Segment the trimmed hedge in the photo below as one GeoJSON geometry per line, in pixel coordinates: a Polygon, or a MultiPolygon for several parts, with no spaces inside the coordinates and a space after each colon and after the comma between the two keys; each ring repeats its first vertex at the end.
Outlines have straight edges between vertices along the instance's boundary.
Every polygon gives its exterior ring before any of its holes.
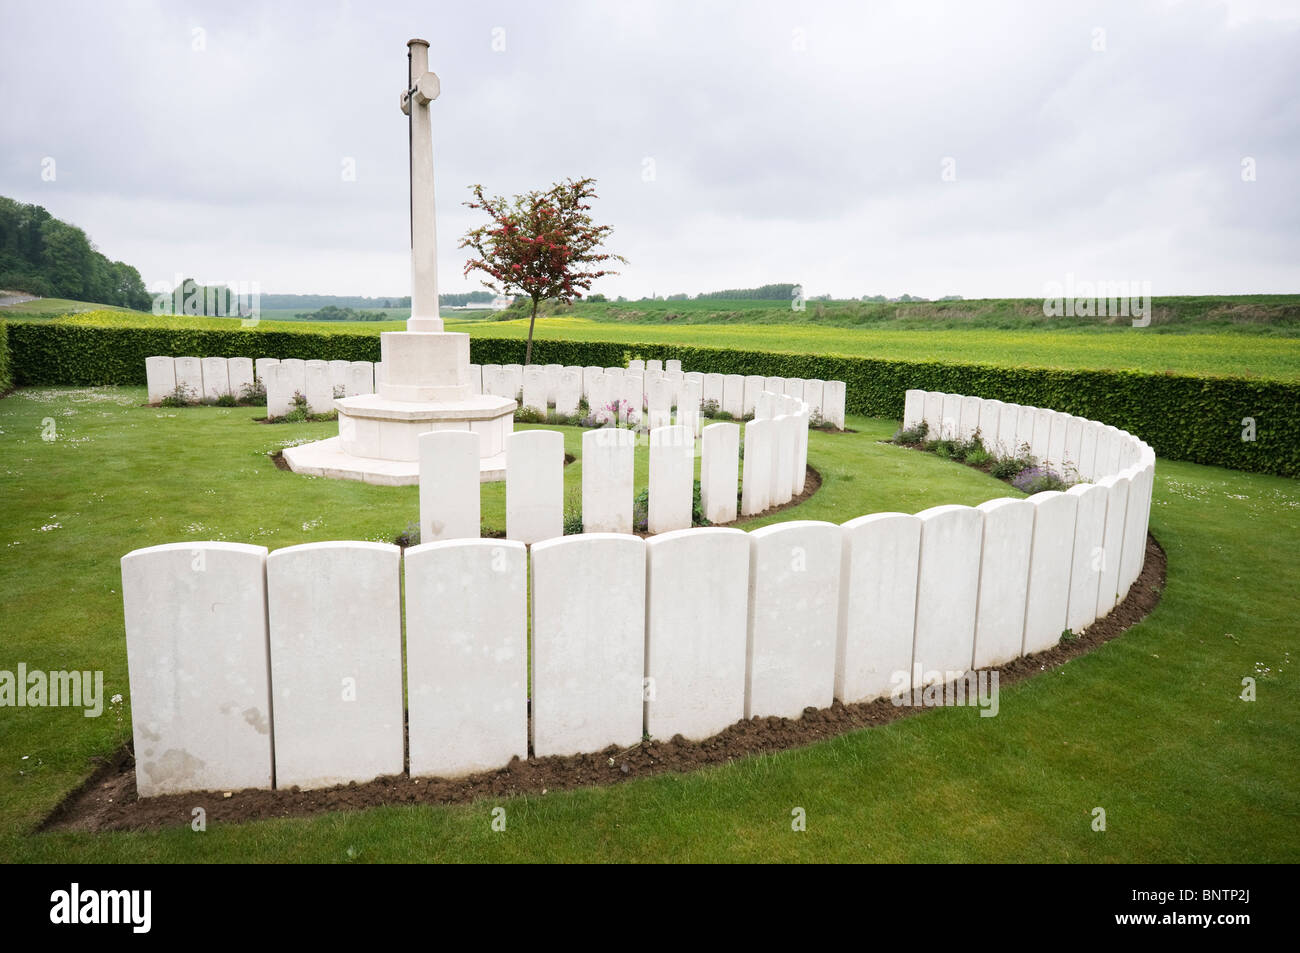
{"type": "MultiPolygon", "coordinates": [[[[905,390],[914,388],[990,398],[1064,411],[1125,429],[1149,443],[1160,457],[1300,477],[1300,383],[1118,371],[1040,369],[778,353],[664,345],[534,340],[535,363],[618,366],[629,357],[679,359],[685,367],[695,371],[842,380],[847,384],[847,412],[871,416],[901,419],[905,390]],[[1255,420],[1256,440],[1242,441],[1243,417],[1255,420]]],[[[7,330],[15,383],[21,385],[145,384],[145,358],[154,354],[362,360],[379,361],[379,337],[372,334],[332,334],[254,329],[206,330],[83,326],[53,323],[11,324],[7,330]]],[[[470,339],[474,363],[517,363],[523,358],[522,340],[470,339]]]]}
{"type": "Polygon", "coordinates": [[[4,321],[0,321],[0,394],[3,394],[14,386],[8,342],[7,325],[4,321]]]}

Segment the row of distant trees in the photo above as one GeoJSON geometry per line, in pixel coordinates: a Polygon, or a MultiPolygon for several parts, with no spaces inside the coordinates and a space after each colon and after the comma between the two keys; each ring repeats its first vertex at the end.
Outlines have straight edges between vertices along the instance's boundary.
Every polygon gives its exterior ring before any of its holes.
{"type": "MultiPolygon", "coordinates": [[[[259,300],[263,309],[276,310],[290,310],[300,308],[315,311],[328,307],[353,309],[410,308],[411,296],[378,297],[295,294],[272,294],[262,293],[259,300]]],[[[495,296],[489,291],[472,291],[461,293],[446,293],[438,295],[440,304],[449,307],[460,307],[471,304],[490,304],[495,296]]]]}
{"type": "Polygon", "coordinates": [[[110,260],[96,249],[81,229],[58,220],[41,206],[26,204],[0,195],[0,288],[46,297],[58,297],[142,309],[149,308],[151,298],[138,271],[123,262],[110,260]]]}

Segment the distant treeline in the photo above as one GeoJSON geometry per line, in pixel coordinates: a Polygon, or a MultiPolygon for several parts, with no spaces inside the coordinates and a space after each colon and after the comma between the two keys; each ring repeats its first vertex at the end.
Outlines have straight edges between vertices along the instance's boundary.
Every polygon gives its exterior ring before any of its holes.
{"type": "Polygon", "coordinates": [[[111,261],[96,249],[81,229],[56,219],[44,208],[0,196],[0,289],[25,292],[36,296],[66,298],[147,310],[151,299],[137,269],[120,261],[111,261]]]}
{"type": "MultiPolygon", "coordinates": [[[[695,300],[708,299],[749,300],[792,300],[796,286],[794,283],[777,283],[746,289],[732,289],[698,294],[695,300]]],[[[674,295],[669,300],[680,297],[674,295]]],[[[681,298],[687,297],[682,294],[681,298]]]]}
{"type": "MultiPolygon", "coordinates": [[[[260,296],[261,308],[271,310],[289,310],[301,308],[315,311],[328,307],[349,309],[410,308],[411,296],[374,297],[297,294],[264,294],[260,296]]],[[[495,295],[487,291],[474,291],[465,293],[439,294],[439,305],[452,307],[476,303],[490,304],[495,295]]]]}
{"type": "Polygon", "coordinates": [[[386,320],[386,315],[376,311],[356,310],[346,307],[341,308],[333,305],[328,305],[313,312],[300,312],[295,316],[300,319],[318,321],[379,321],[386,320]]]}

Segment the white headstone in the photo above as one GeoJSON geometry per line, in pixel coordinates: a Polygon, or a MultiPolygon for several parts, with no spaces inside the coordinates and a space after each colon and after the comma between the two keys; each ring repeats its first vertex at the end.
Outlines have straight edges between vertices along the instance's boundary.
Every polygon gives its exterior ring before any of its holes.
{"type": "Polygon", "coordinates": [[[1067,494],[1079,497],[1076,517],[1066,626],[1071,632],[1080,633],[1095,621],[1102,560],[1108,492],[1106,488],[1098,484],[1078,484],[1068,489],[1067,494]]]}
{"type": "Polygon", "coordinates": [[[989,448],[999,457],[1014,457],[1016,450],[1017,431],[1016,430],[1021,408],[1018,404],[1003,403],[999,411],[998,430],[998,436],[996,448],[989,448]]]}
{"type": "Polygon", "coordinates": [[[480,436],[472,431],[441,430],[424,433],[418,437],[419,471],[420,543],[450,539],[478,538],[480,532],[480,436]]]}
{"type": "Polygon", "coordinates": [[[557,374],[555,403],[557,414],[564,416],[572,416],[578,413],[580,402],[582,398],[582,367],[562,367],[557,374]]]}
{"type": "Polygon", "coordinates": [[[562,432],[547,430],[528,430],[511,433],[506,440],[507,465],[506,484],[506,514],[508,538],[530,544],[563,535],[563,502],[564,440],[562,432]]]}
{"type": "Polygon", "coordinates": [[[1081,427],[1078,467],[1080,478],[1095,481],[1105,474],[1096,474],[1095,465],[1098,438],[1103,426],[1097,422],[1084,420],[1081,427]]]}
{"type": "Polygon", "coordinates": [[[1054,411],[1051,416],[1047,455],[1047,459],[1051,461],[1052,469],[1060,475],[1065,476],[1065,460],[1069,422],[1073,419],[1070,415],[1054,411]]]}
{"type": "Polygon", "coordinates": [[[284,548],[271,553],[266,562],[276,776],[277,787],[319,788],[402,773],[404,766],[404,717],[399,546],[372,542],[320,542],[284,548]]]}
{"type": "Polygon", "coordinates": [[[1105,528],[1103,537],[1096,618],[1102,618],[1112,610],[1118,601],[1120,567],[1122,560],[1124,529],[1131,486],[1131,479],[1113,475],[1098,479],[1097,485],[1104,487],[1107,493],[1107,507],[1105,528]]]}
{"type": "Polygon", "coordinates": [[[791,396],[803,400],[804,380],[800,378],[787,378],[782,392],[787,396],[791,396]]]}
{"type": "Polygon", "coordinates": [[[688,528],[692,525],[694,458],[694,435],[684,427],[674,426],[651,430],[649,442],[649,495],[647,529],[652,534],[688,528]]]}
{"type": "Polygon", "coordinates": [[[1145,556],[1146,488],[1145,474],[1134,464],[1122,470],[1120,474],[1129,476],[1130,486],[1121,551],[1120,566],[1117,582],[1118,598],[1123,599],[1140,573],[1145,556]]]}
{"type": "Polygon", "coordinates": [[[250,396],[255,385],[253,361],[249,358],[243,357],[232,357],[227,360],[227,364],[230,393],[237,398],[246,398],[250,396]]]}
{"type": "Polygon", "coordinates": [[[278,359],[259,357],[254,362],[255,378],[265,386],[269,376],[269,368],[280,363],[278,359]]]}
{"type": "Polygon", "coordinates": [[[723,386],[723,397],[720,409],[731,415],[734,419],[741,419],[744,415],[744,396],[745,380],[744,376],[737,374],[724,375],[723,386]]]}
{"type": "MultiPolygon", "coordinates": [[[[747,533],[729,528],[700,528],[663,534],[646,540],[646,729],[653,738],[670,739],[679,734],[688,739],[702,741],[745,717],[745,682],[750,541],[747,533]]],[[[736,427],[732,423],[715,427],[736,427]]]]}
{"type": "Polygon", "coordinates": [[[790,502],[793,497],[793,474],[797,444],[797,434],[798,418],[790,415],[782,414],[775,418],[773,422],[776,426],[775,451],[773,458],[772,491],[772,503],[779,506],[790,502]]]}
{"type": "Polygon", "coordinates": [[[621,382],[621,397],[625,406],[621,409],[624,422],[634,426],[641,422],[644,414],[644,389],[643,373],[639,371],[635,372],[629,371],[623,375],[621,382]]]}
{"type": "Polygon", "coordinates": [[[202,399],[213,401],[230,393],[227,359],[220,357],[207,357],[202,359],[201,366],[203,385],[202,399]]]}
{"type": "Polygon", "coordinates": [[[559,388],[560,380],[560,375],[563,369],[563,365],[557,364],[545,364],[546,380],[546,400],[551,404],[555,403],[559,388]]]}
{"type": "Polygon", "coordinates": [[[682,365],[680,360],[670,359],[665,361],[664,366],[665,372],[670,373],[674,372],[678,373],[682,373],[682,365]]]}
{"type": "Polygon", "coordinates": [[[405,553],[406,638],[409,709],[409,756],[411,776],[453,777],[493,769],[528,756],[526,554],[524,544],[499,538],[434,542],[413,547],[405,553]]]}
{"type": "Polygon", "coordinates": [[[138,796],[145,797],[194,791],[271,788],[273,775],[265,577],[266,547],[221,542],[172,543],[133,551],[121,559],[124,613],[138,796]]]}
{"type": "Polygon", "coordinates": [[[718,410],[723,409],[723,403],[725,380],[724,375],[716,373],[704,374],[703,387],[703,402],[705,406],[712,405],[718,410]]]}
{"type": "Polygon", "coordinates": [[[583,394],[588,400],[594,411],[594,404],[592,400],[591,383],[598,376],[603,378],[604,372],[604,368],[597,366],[586,366],[582,368],[582,374],[583,394]]]}
{"type": "Polygon", "coordinates": [[[533,747],[536,758],[599,751],[610,745],[632,746],[643,736],[646,569],[644,539],[631,535],[585,534],[547,540],[534,545],[531,550],[533,747]]]}
{"type": "Polygon", "coordinates": [[[1004,406],[1001,401],[985,399],[980,402],[978,429],[981,444],[986,451],[993,454],[997,453],[999,430],[1002,411],[1004,406]]]}
{"type": "Polygon", "coordinates": [[[671,400],[674,407],[678,406],[684,391],[685,378],[681,372],[665,372],[662,378],[669,383],[671,391],[671,400]]]}
{"type": "Polygon", "coordinates": [[[902,430],[911,430],[917,427],[925,418],[925,392],[917,389],[910,389],[905,392],[904,414],[902,424],[902,430]]]}
{"type": "Polygon", "coordinates": [[[842,530],[835,524],[811,521],[790,521],[766,526],[751,532],[749,639],[750,657],[745,716],[799,718],[806,707],[828,708],[832,702],[835,678],[842,530]]]}
{"type": "Polygon", "coordinates": [[[504,378],[504,385],[508,392],[502,395],[518,400],[523,389],[523,365],[517,364],[502,365],[502,370],[504,378]]]}
{"type": "Polygon", "coordinates": [[[942,414],[940,424],[940,438],[944,440],[954,440],[958,438],[962,396],[953,394],[943,394],[942,414]]]}
{"type": "Polygon", "coordinates": [[[280,365],[287,375],[285,379],[287,385],[291,388],[290,397],[292,398],[294,394],[306,394],[306,362],[301,359],[290,358],[281,360],[280,365]]]}
{"type": "Polygon", "coordinates": [[[1034,408],[1033,416],[1032,435],[1030,445],[1031,454],[1039,464],[1045,466],[1056,461],[1049,460],[1050,435],[1052,420],[1056,412],[1046,408],[1034,408]]]}
{"type": "Polygon", "coordinates": [[[634,469],[635,435],[633,431],[615,427],[603,427],[585,431],[582,436],[582,512],[584,533],[631,533],[633,528],[634,469]]]}
{"type": "Polygon", "coordinates": [[[793,425],[795,443],[792,461],[792,496],[798,496],[803,493],[806,485],[809,429],[809,412],[807,403],[801,403],[799,412],[791,419],[797,422],[793,425]]]}
{"type": "Polygon", "coordinates": [[[972,661],[979,578],[983,513],[975,508],[957,505],[940,505],[916,514],[922,524],[917,597],[917,613],[913,662],[915,688],[930,684],[942,684],[968,670],[972,661]]]}
{"type": "Polygon", "coordinates": [[[753,515],[767,510],[772,505],[772,477],[776,455],[777,427],[775,420],[756,419],[745,424],[744,432],[744,447],[741,510],[742,515],[753,515]]]}
{"type": "Polygon", "coordinates": [[[810,417],[820,421],[823,416],[824,395],[825,381],[818,379],[809,379],[804,381],[804,390],[803,399],[809,408],[810,417]]]}
{"type": "Polygon", "coordinates": [[[924,398],[923,419],[927,426],[927,439],[935,440],[940,438],[942,430],[944,394],[940,392],[926,391],[924,398]]]}
{"type": "Polygon", "coordinates": [[[841,430],[845,429],[846,419],[846,387],[843,381],[828,381],[824,383],[823,398],[823,420],[837,429],[841,430]]]}
{"type": "Polygon", "coordinates": [[[738,423],[720,422],[704,427],[701,448],[701,465],[700,469],[701,503],[704,518],[714,524],[731,523],[737,518],[739,465],[740,429],[738,423]]]}
{"type": "Polygon", "coordinates": [[[879,512],[843,523],[843,546],[834,695],[846,704],[886,696],[894,689],[910,689],[921,523],[915,515],[879,512]]]}
{"type": "Polygon", "coordinates": [[[1014,441],[1013,456],[1032,455],[1035,425],[1038,411],[1033,407],[1021,405],[1018,410],[1014,441]]]}
{"type": "Polygon", "coordinates": [[[764,391],[764,378],[759,375],[749,375],[744,378],[743,401],[742,405],[743,417],[749,418],[755,414],[759,395],[764,391]]]}
{"type": "Polygon", "coordinates": [[[347,378],[347,396],[353,396],[366,395],[375,393],[375,388],[372,363],[364,361],[350,362],[347,378]]]}
{"type": "Polygon", "coordinates": [[[505,371],[499,364],[486,364],[481,366],[483,393],[488,395],[506,397],[513,399],[515,395],[507,393],[508,387],[505,371]]]}
{"type": "Polygon", "coordinates": [[[265,382],[267,397],[267,416],[272,419],[289,413],[294,410],[294,396],[295,374],[280,361],[266,368],[267,376],[265,382]]]}
{"type": "Polygon", "coordinates": [[[981,398],[965,396],[961,398],[960,414],[958,428],[958,437],[963,442],[971,441],[979,427],[979,423],[981,404],[981,398]]]}
{"type": "Polygon", "coordinates": [[[329,361],[330,381],[335,396],[346,396],[347,382],[350,362],[342,359],[329,361]]]}
{"type": "Polygon", "coordinates": [[[650,382],[647,388],[647,405],[650,412],[667,412],[671,410],[672,404],[672,382],[661,377],[650,382]]]}
{"type": "Polygon", "coordinates": [[[167,356],[151,356],[146,359],[147,397],[149,403],[156,404],[175,393],[177,384],[174,358],[167,356]]]}
{"type": "Polygon", "coordinates": [[[648,372],[652,372],[661,373],[665,370],[662,360],[656,359],[646,360],[645,369],[648,372]]]}
{"type": "Polygon", "coordinates": [[[1080,469],[1083,426],[1087,421],[1072,415],[1067,418],[1064,448],[1062,458],[1062,465],[1063,473],[1067,479],[1079,479],[1080,469]]]}
{"type": "Polygon", "coordinates": [[[305,363],[305,388],[304,395],[307,401],[308,412],[313,415],[330,413],[333,409],[333,390],[330,378],[330,369],[326,362],[318,360],[310,360],[305,363]]]}
{"type": "Polygon", "coordinates": [[[545,416],[547,409],[547,391],[548,385],[546,368],[535,366],[526,366],[523,371],[523,386],[522,407],[536,412],[545,416]]]}
{"type": "Polygon", "coordinates": [[[783,394],[785,382],[783,377],[765,377],[764,382],[763,390],[775,394],[783,394]]]}
{"type": "Polygon", "coordinates": [[[982,503],[977,507],[983,514],[982,560],[972,668],[983,669],[1005,664],[1022,654],[1024,620],[1035,508],[1026,499],[1000,498],[982,503]]]}
{"type": "Polygon", "coordinates": [[[1027,499],[1036,508],[1025,618],[1023,651],[1027,656],[1056,646],[1066,626],[1075,522],[1078,498],[1058,491],[1043,491],[1027,499]]]}
{"type": "Polygon", "coordinates": [[[627,370],[631,372],[643,373],[645,369],[645,361],[642,359],[632,359],[628,361],[627,370]]]}
{"type": "Polygon", "coordinates": [[[684,385],[679,397],[678,405],[680,409],[683,402],[688,403],[694,402],[695,408],[699,409],[703,402],[704,376],[701,372],[685,372],[684,377],[684,385]]]}
{"type": "Polygon", "coordinates": [[[695,407],[688,406],[679,408],[676,419],[677,425],[684,427],[696,437],[701,436],[703,419],[700,411],[695,407]]]}

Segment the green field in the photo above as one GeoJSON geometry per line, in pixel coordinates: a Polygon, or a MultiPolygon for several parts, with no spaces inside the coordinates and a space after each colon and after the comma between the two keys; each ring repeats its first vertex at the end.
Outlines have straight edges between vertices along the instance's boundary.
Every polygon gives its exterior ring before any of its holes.
{"type": "MultiPolygon", "coordinates": [[[[1160,460],[1150,527],[1168,552],[1169,579],[1162,601],[1150,618],[1092,654],[1002,690],[1000,715],[981,719],[972,707],[936,710],[804,748],[681,775],[446,808],[403,807],[190,829],[112,834],[33,834],[41,819],[129,734],[129,721],[66,709],[4,709],[0,727],[0,859],[8,861],[382,861],[389,860],[1190,862],[1300,861],[1300,698],[1291,657],[1300,603],[1292,568],[1300,557],[1300,491],[1296,481],[1160,460]],[[507,808],[508,832],[491,832],[491,808],[507,808]],[[1258,701],[1238,699],[1245,676],[1258,678],[1258,701]],[[791,832],[791,809],[807,810],[808,832],[791,832]],[[1108,831],[1091,831],[1091,811],[1106,808],[1108,831]]],[[[417,491],[303,477],[276,469],[266,454],[287,442],[332,436],[335,424],[260,425],[258,408],[143,408],[143,388],[23,389],[0,401],[0,595],[6,610],[1,669],[104,669],[106,694],[128,694],[118,559],[130,549],[164,542],[217,539],[281,546],[328,539],[391,540],[417,517],[417,491]]],[[[826,480],[819,494],[776,517],[842,520],[877,510],[915,511],[937,503],[976,503],[1014,491],[971,468],[882,443],[897,422],[851,417],[855,435],[810,434],[809,457],[826,480]]],[[[484,522],[501,525],[501,486],[484,487],[484,522]]],[[[565,429],[568,451],[580,455],[580,431],[565,429]]],[[[565,471],[571,489],[580,478],[580,460],[565,471]]]]}
{"type": "MultiPolygon", "coordinates": [[[[605,341],[646,345],[687,345],[792,353],[1027,367],[1126,370],[1300,381],[1300,327],[1290,322],[1296,296],[1275,296],[1284,302],[1253,306],[1248,298],[1236,299],[1241,314],[1270,314],[1272,319],[1224,323],[1209,302],[1223,299],[1181,299],[1180,319],[1145,328],[1099,323],[1053,324],[1031,314],[1017,317],[1011,302],[958,302],[970,308],[983,303],[1000,316],[964,323],[952,318],[905,318],[857,326],[834,326],[812,322],[786,323],[792,313],[762,302],[738,302],[744,321],[732,322],[716,301],[692,311],[693,322],[615,318],[621,305],[583,304],[570,314],[537,319],[537,340],[605,341]]],[[[59,317],[44,312],[38,318],[104,326],[147,325],[225,329],[239,324],[236,319],[144,315],[125,311],[98,311],[59,317]]],[[[527,319],[495,320],[490,313],[445,313],[447,328],[482,338],[526,338],[527,319]]],[[[403,329],[404,322],[394,308],[392,320],[355,322],[282,321],[263,316],[261,329],[372,334],[403,329]]],[[[666,315],[668,306],[703,302],[648,302],[666,315]]]]}

